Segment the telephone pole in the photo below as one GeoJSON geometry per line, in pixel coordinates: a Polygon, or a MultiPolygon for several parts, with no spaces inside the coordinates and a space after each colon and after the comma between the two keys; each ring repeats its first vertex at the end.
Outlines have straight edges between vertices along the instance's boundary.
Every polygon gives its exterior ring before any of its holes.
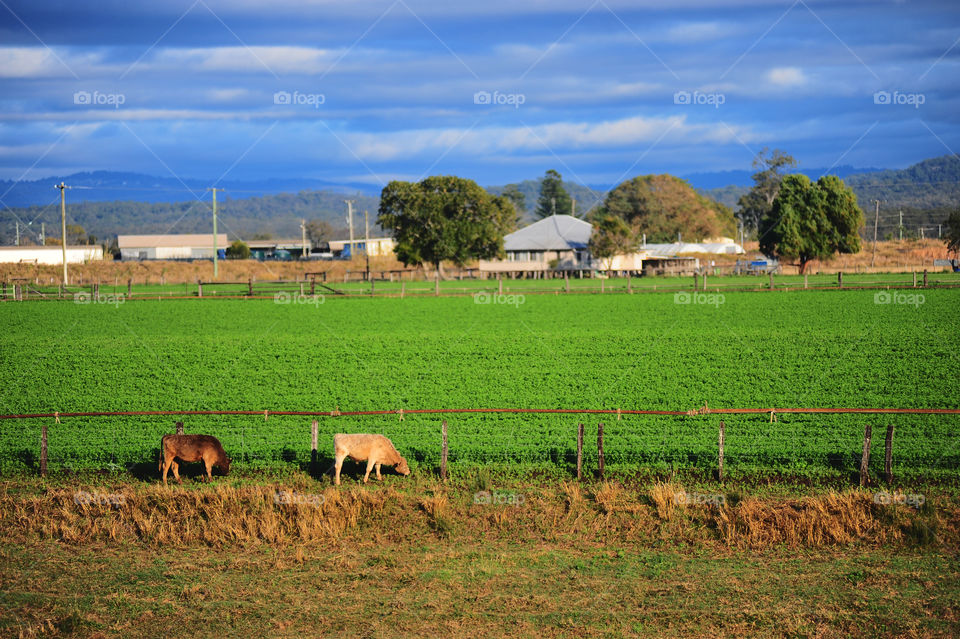
{"type": "Polygon", "coordinates": [[[370,271],[369,248],[369,230],[368,211],[364,209],[365,235],[365,245],[364,252],[366,260],[366,278],[368,282],[370,279],[370,271]]]}
{"type": "Polygon", "coordinates": [[[352,260],[354,252],[354,232],[353,227],[352,208],[353,200],[344,200],[348,207],[348,215],[347,220],[349,228],[350,252],[350,256],[352,260]]]}
{"type": "Polygon", "coordinates": [[[902,209],[900,209],[899,212],[899,241],[901,241],[902,243],[903,237],[903,220],[902,209]]]}
{"type": "Polygon", "coordinates": [[[55,188],[60,188],[61,200],[62,246],[63,278],[63,285],[68,286],[67,253],[67,243],[65,207],[65,190],[70,187],[61,182],[59,185],[55,185],[55,188]]]}
{"type": "Polygon", "coordinates": [[[302,257],[305,258],[307,257],[306,230],[305,219],[301,220],[302,246],[302,257]]]}
{"type": "Polygon", "coordinates": [[[877,243],[878,222],[879,216],[879,200],[875,200],[876,209],[875,216],[875,224],[874,233],[873,250],[871,262],[871,267],[875,266],[875,262],[877,243]]]}
{"type": "Polygon", "coordinates": [[[217,206],[216,195],[218,190],[223,191],[223,188],[212,187],[208,189],[212,191],[213,228],[213,254],[214,280],[218,279],[218,257],[217,234],[217,206]]]}
{"type": "Polygon", "coordinates": [[[43,222],[41,222],[40,242],[41,246],[45,246],[45,226],[43,222]]]}
{"type": "Polygon", "coordinates": [[[15,246],[19,246],[20,244],[19,222],[20,221],[16,221],[15,223],[16,233],[15,246]]]}

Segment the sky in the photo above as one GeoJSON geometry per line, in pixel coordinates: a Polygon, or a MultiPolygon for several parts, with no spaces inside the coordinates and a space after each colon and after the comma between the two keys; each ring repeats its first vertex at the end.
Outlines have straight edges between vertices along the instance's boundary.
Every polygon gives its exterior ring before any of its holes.
{"type": "Polygon", "coordinates": [[[455,174],[490,186],[534,178],[553,168],[570,181],[611,186],[637,175],[744,170],[763,147],[784,149],[806,168],[840,166],[902,168],[924,159],[960,152],[960,3],[896,1],[732,1],[564,0],[456,2],[428,0],[238,0],[76,1],[0,0],[0,179],[23,180],[95,170],[129,171],[174,178],[204,178],[212,182],[292,176],[379,188],[392,179],[417,180],[430,175],[455,174]]]}

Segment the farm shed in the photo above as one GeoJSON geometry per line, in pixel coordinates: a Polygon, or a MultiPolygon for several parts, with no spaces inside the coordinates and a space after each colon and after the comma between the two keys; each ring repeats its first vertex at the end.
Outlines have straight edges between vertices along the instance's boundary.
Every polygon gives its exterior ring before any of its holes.
{"type": "MultiPolygon", "coordinates": [[[[172,234],[170,235],[118,235],[118,246],[123,260],[212,259],[214,255],[214,234],[172,234]]],[[[216,234],[216,248],[223,252],[229,245],[227,234],[216,234]]]]}
{"type": "MultiPolygon", "coordinates": [[[[0,248],[0,263],[27,263],[57,265],[63,264],[63,250],[61,246],[9,246],[0,248]]],[[[103,248],[98,245],[76,245],[67,247],[67,254],[66,258],[68,264],[80,264],[103,259],[103,248]]]]}
{"type": "Polygon", "coordinates": [[[590,269],[590,257],[587,247],[592,230],[592,224],[568,215],[553,215],[540,220],[528,226],[505,236],[504,245],[507,257],[503,260],[480,260],[479,269],[483,272],[506,272],[590,269]]]}

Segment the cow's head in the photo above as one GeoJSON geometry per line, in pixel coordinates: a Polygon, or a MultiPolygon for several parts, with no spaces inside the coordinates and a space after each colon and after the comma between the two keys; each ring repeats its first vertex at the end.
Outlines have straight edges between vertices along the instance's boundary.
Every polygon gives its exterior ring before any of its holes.
{"type": "Polygon", "coordinates": [[[228,475],[231,462],[231,458],[224,456],[218,465],[220,468],[224,476],[228,475]]]}
{"type": "Polygon", "coordinates": [[[400,461],[395,465],[395,471],[400,474],[406,476],[410,474],[410,469],[408,465],[406,460],[402,457],[400,457],[400,461]]]}

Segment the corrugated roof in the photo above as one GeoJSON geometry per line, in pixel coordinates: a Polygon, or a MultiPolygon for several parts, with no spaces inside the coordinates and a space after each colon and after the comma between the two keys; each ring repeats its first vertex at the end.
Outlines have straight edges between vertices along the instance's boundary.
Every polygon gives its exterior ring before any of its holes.
{"type": "MultiPolygon", "coordinates": [[[[213,234],[172,234],[168,235],[118,235],[118,246],[121,250],[125,248],[180,247],[213,248],[213,234]]],[[[217,234],[217,248],[226,248],[229,244],[226,234],[217,234]]]]}
{"type": "Polygon", "coordinates": [[[592,231],[592,225],[584,221],[568,215],[554,215],[538,221],[526,227],[505,236],[504,241],[505,251],[552,250],[569,250],[586,248],[592,231]]]}

